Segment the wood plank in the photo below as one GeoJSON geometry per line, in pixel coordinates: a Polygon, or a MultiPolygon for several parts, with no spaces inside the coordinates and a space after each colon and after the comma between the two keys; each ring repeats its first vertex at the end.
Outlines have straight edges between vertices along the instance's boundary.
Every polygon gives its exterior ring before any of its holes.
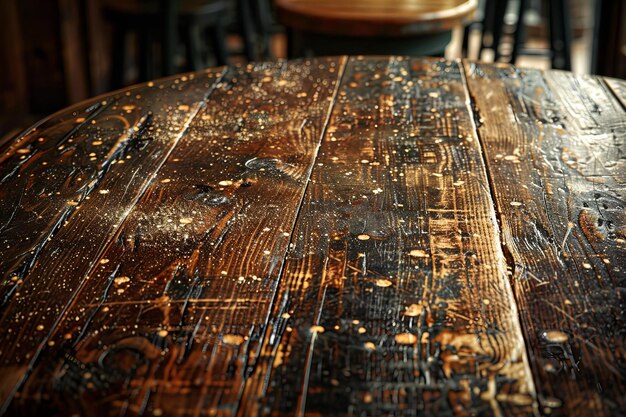
{"type": "Polygon", "coordinates": [[[458,64],[424,59],[370,58],[350,59],[297,223],[270,323],[269,335],[261,349],[261,358],[248,382],[239,415],[305,416],[529,415],[533,414],[533,392],[525,358],[525,349],[509,284],[488,185],[458,64]]]}
{"type": "Polygon", "coordinates": [[[0,347],[0,408],[5,409],[16,389],[27,374],[54,331],[59,320],[86,280],[90,270],[95,267],[98,256],[105,249],[132,207],[198,111],[220,72],[212,71],[192,77],[185,76],[149,84],[138,90],[128,90],[119,98],[83,117],[70,112],[46,123],[51,128],[36,131],[17,141],[2,157],[2,211],[8,220],[3,224],[2,247],[3,302],[0,319],[2,331],[0,347]]]}
{"type": "Polygon", "coordinates": [[[626,245],[626,151],[624,110],[601,81],[595,78],[560,72],[547,72],[465,63],[469,86],[480,122],[479,133],[485,154],[503,232],[503,242],[513,265],[513,283],[542,410],[545,414],[609,416],[622,415],[626,407],[625,329],[624,290],[626,283],[623,258],[626,245]]]}
{"type": "Polygon", "coordinates": [[[43,409],[63,415],[119,415],[123,414],[172,415],[229,415],[239,403],[245,378],[255,364],[293,226],[328,117],[345,57],[286,63],[261,64],[229,70],[206,104],[117,234],[110,246],[100,256],[98,265],[87,278],[90,284],[82,289],[52,337],[37,366],[9,410],[19,415],[43,409]]]}

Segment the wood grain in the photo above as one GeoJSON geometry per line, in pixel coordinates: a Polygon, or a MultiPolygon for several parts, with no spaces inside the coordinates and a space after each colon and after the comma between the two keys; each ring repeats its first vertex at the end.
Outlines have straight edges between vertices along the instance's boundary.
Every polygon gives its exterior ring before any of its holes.
{"type": "Polygon", "coordinates": [[[2,339],[0,351],[0,410],[6,406],[55,330],[60,319],[87,281],[88,274],[95,267],[98,256],[107,246],[132,207],[198,111],[219,74],[220,70],[153,83],[139,91],[129,90],[91,106],[81,112],[69,112],[49,121],[15,142],[1,157],[2,181],[0,187],[3,224],[1,241],[2,277],[2,305],[0,320],[2,339]]]}
{"type": "Polygon", "coordinates": [[[508,281],[486,177],[458,64],[423,59],[371,58],[350,59],[296,226],[270,322],[270,333],[261,350],[261,359],[249,381],[241,415],[303,416],[402,415],[532,415],[533,403],[531,380],[525,362],[525,350],[508,281]]]}
{"type": "Polygon", "coordinates": [[[399,57],[336,57],[216,69],[148,83],[79,104],[51,116],[0,149],[0,416],[230,416],[234,417],[403,416],[622,416],[626,407],[626,312],[624,308],[626,229],[626,82],[567,73],[516,69],[510,66],[399,57]]]}
{"type": "Polygon", "coordinates": [[[263,64],[229,70],[212,94],[210,102],[202,109],[116,235],[114,241],[101,254],[97,265],[87,278],[89,285],[82,289],[54,333],[35,370],[9,411],[26,413],[44,409],[62,415],[231,415],[241,399],[243,381],[255,364],[258,347],[265,334],[265,324],[295,219],[341,74],[344,58],[333,58],[310,62],[263,64]],[[105,406],[106,411],[93,408],[94,402],[105,406]]]}
{"type": "Polygon", "coordinates": [[[503,242],[510,258],[514,288],[542,410],[545,414],[610,416],[623,415],[626,405],[626,368],[624,290],[626,283],[624,252],[626,245],[626,152],[624,110],[600,79],[561,72],[546,72],[466,63],[468,82],[480,124],[479,130],[503,232],[503,242]]]}

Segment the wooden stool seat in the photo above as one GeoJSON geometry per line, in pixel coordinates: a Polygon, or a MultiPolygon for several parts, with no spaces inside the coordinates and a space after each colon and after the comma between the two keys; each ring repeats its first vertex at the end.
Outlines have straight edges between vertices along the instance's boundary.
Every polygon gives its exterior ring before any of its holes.
{"type": "Polygon", "coordinates": [[[291,30],[290,45],[290,55],[300,55],[305,50],[311,51],[314,55],[344,53],[373,54],[386,53],[414,55],[419,54],[441,54],[450,40],[452,29],[463,25],[470,21],[477,4],[477,0],[408,0],[393,2],[382,0],[370,0],[359,2],[348,0],[276,0],[278,20],[291,30]]]}
{"type": "Polygon", "coordinates": [[[391,2],[383,0],[371,0],[360,2],[352,0],[276,0],[278,17],[283,23],[291,27],[310,32],[349,36],[376,36],[399,37],[450,30],[468,21],[477,5],[475,0],[421,0],[391,2]]]}

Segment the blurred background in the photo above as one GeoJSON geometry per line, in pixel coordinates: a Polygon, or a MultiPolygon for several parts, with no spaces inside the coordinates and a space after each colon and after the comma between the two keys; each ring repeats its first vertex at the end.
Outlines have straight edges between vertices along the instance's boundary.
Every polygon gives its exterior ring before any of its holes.
{"type": "Polygon", "coordinates": [[[168,75],[220,65],[316,55],[353,54],[381,54],[426,55],[512,63],[520,67],[548,68],[626,78],[626,2],[621,0],[247,0],[0,0],[0,144],[43,117],[78,101],[132,84],[168,75]]]}

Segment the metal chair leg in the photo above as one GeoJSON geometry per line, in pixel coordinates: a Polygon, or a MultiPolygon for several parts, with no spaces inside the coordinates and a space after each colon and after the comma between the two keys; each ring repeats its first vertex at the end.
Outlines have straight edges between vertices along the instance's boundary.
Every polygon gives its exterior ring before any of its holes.
{"type": "Polygon", "coordinates": [[[252,11],[248,0],[238,0],[238,6],[244,45],[244,51],[248,61],[255,61],[257,56],[255,46],[254,24],[253,22],[252,11]]]}
{"type": "Polygon", "coordinates": [[[154,68],[153,39],[151,31],[142,30],[137,33],[139,44],[139,82],[147,81],[155,78],[154,68]]]}
{"type": "Polygon", "coordinates": [[[177,43],[178,4],[178,0],[160,0],[160,18],[162,26],[161,34],[162,56],[162,72],[164,76],[175,74],[175,51],[177,43]]]}
{"type": "Polygon", "coordinates": [[[524,16],[527,9],[528,4],[527,0],[520,0],[519,4],[518,19],[513,37],[513,45],[511,53],[511,58],[510,62],[514,65],[525,41],[525,36],[526,28],[524,20],[524,16]]]}
{"type": "Polygon", "coordinates": [[[205,67],[201,48],[200,35],[200,27],[195,23],[190,23],[184,32],[186,52],[186,69],[190,71],[197,71],[205,67]]]}
{"type": "Polygon", "coordinates": [[[563,59],[564,69],[569,71],[572,69],[571,60],[571,52],[572,36],[570,2],[569,0],[560,0],[562,10],[561,11],[562,20],[563,54],[563,59]]]}
{"type": "Polygon", "coordinates": [[[217,22],[211,29],[211,37],[213,49],[216,60],[217,66],[228,65],[228,54],[227,50],[226,41],[225,29],[221,22],[217,22]]]}
{"type": "Polygon", "coordinates": [[[567,0],[553,0],[549,2],[550,36],[550,44],[552,56],[552,68],[566,70],[571,70],[571,25],[570,20],[569,5],[567,0]]]}
{"type": "Polygon", "coordinates": [[[111,74],[111,88],[115,89],[123,87],[125,84],[126,56],[126,30],[122,23],[114,25],[113,32],[113,50],[111,74]]]}
{"type": "Polygon", "coordinates": [[[506,11],[508,4],[508,0],[497,0],[494,9],[494,15],[493,38],[494,62],[498,61],[500,57],[500,43],[502,35],[504,23],[504,19],[506,11]]]}

